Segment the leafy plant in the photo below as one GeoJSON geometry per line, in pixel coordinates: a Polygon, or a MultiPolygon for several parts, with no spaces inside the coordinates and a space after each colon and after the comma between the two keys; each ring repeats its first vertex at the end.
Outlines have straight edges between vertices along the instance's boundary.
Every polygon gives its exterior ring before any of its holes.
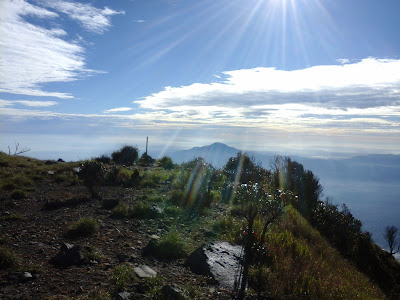
{"type": "Polygon", "coordinates": [[[126,263],[115,267],[112,272],[112,276],[111,278],[116,291],[122,291],[124,290],[135,281],[136,278],[134,270],[131,265],[130,265],[126,263]]]}
{"type": "Polygon", "coordinates": [[[187,244],[182,236],[175,230],[170,230],[167,234],[163,235],[160,239],[156,241],[153,249],[152,250],[152,255],[162,258],[167,259],[176,259],[184,257],[187,255],[187,244]]]}
{"type": "Polygon", "coordinates": [[[136,147],[125,145],[127,146],[123,146],[120,150],[116,151],[111,154],[112,159],[115,163],[123,165],[133,165],[138,160],[139,152],[138,148],[136,147]]]}
{"type": "Polygon", "coordinates": [[[83,163],[80,170],[79,175],[79,177],[83,180],[84,184],[88,187],[93,197],[98,197],[99,195],[97,188],[104,182],[106,173],[106,170],[102,163],[95,161],[88,161],[84,163],[83,163]]]}
{"type": "Polygon", "coordinates": [[[127,218],[130,216],[131,212],[130,206],[125,203],[120,203],[112,210],[111,217],[113,218],[120,219],[127,218]]]}
{"type": "Polygon", "coordinates": [[[96,233],[98,229],[98,225],[97,221],[91,218],[83,218],[69,226],[66,233],[64,234],[69,238],[78,238],[89,237],[96,233]]]}
{"type": "Polygon", "coordinates": [[[163,168],[167,170],[170,170],[174,168],[175,166],[171,158],[167,156],[164,156],[156,161],[156,165],[159,167],[163,168]]]}

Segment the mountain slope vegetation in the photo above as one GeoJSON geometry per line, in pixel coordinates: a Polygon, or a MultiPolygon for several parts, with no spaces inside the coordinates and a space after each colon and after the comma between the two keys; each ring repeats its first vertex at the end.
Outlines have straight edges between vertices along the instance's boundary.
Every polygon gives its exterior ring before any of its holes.
{"type": "Polygon", "coordinates": [[[163,287],[173,284],[181,288],[183,297],[198,299],[230,299],[238,292],[221,289],[209,278],[191,273],[183,264],[183,260],[194,250],[205,242],[215,240],[224,240],[248,246],[245,297],[267,299],[397,299],[400,272],[399,263],[369,240],[350,213],[320,200],[322,188],[315,176],[301,165],[287,158],[281,158],[271,170],[264,169],[242,152],[230,158],[222,169],[216,169],[200,158],[178,165],[165,157],[148,166],[139,166],[135,154],[133,164],[124,165],[104,157],[85,162],[66,162],[43,161],[0,153],[0,287],[0,299],[114,299],[121,292],[131,292],[133,299],[168,299],[163,287]],[[50,263],[62,243],[80,244],[86,252],[80,264],[60,269],[50,263]],[[148,265],[158,273],[155,279],[141,279],[133,273],[133,266],[148,265]],[[153,256],[143,256],[142,252],[152,239],[157,239],[153,256]],[[377,259],[364,265],[371,256],[377,259]],[[26,272],[32,275],[27,279],[22,279],[26,272]]]}

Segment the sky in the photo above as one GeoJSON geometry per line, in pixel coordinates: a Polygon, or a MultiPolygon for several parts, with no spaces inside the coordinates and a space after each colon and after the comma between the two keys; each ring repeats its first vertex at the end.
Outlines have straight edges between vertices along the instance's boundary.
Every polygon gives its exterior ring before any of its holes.
{"type": "Polygon", "coordinates": [[[92,156],[110,153],[125,144],[136,145],[143,153],[147,135],[149,139],[149,153],[158,157],[169,151],[220,142],[245,150],[267,151],[308,156],[333,157],[378,153],[400,154],[400,18],[400,1],[394,0],[120,0],[73,1],[52,0],[0,0],[0,150],[7,152],[18,144],[21,149],[30,148],[29,156],[70,160],[86,159],[92,156]]]}

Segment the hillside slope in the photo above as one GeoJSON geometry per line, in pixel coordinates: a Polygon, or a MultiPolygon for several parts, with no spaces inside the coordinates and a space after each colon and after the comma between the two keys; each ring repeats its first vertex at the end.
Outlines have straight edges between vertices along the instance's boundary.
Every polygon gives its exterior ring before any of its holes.
{"type": "MultiPolygon", "coordinates": [[[[189,184],[183,175],[186,171],[178,167],[168,171],[160,167],[143,168],[135,166],[129,167],[119,167],[112,164],[104,165],[107,170],[118,170],[114,184],[98,186],[101,199],[93,198],[75,171],[80,164],[38,160],[22,157],[9,156],[0,152],[0,299],[112,299],[121,291],[128,291],[150,299],[159,299],[162,287],[173,284],[182,289],[189,299],[230,299],[232,295],[229,291],[222,289],[207,277],[194,274],[182,265],[186,256],[205,241],[223,239],[237,242],[243,234],[243,222],[236,208],[221,202],[219,190],[213,191],[213,200],[207,208],[197,211],[176,201],[176,192],[184,190],[189,184]],[[57,267],[50,263],[64,242],[90,247],[82,263],[65,268],[57,267]],[[151,239],[153,235],[159,235],[163,241],[170,237],[174,254],[182,246],[182,257],[166,260],[161,258],[142,256],[142,251],[151,239]],[[145,264],[157,272],[157,277],[153,279],[141,279],[129,273],[132,267],[145,264]],[[84,216],[93,226],[93,232],[87,229],[79,231],[74,229],[84,216]],[[129,185],[129,179],[134,170],[139,170],[140,180],[136,186],[129,185]],[[25,271],[32,275],[27,279],[25,271]]],[[[384,294],[363,275],[344,259],[293,209],[289,208],[283,218],[270,229],[262,260],[252,268],[249,295],[257,294],[280,299],[306,297],[312,299],[385,299],[384,294]]]]}

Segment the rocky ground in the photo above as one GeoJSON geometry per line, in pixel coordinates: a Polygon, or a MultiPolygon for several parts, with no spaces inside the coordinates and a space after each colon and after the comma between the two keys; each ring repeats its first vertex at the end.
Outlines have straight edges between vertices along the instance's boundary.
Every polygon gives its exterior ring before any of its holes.
{"type": "MultiPolygon", "coordinates": [[[[50,179],[39,185],[24,199],[11,199],[8,193],[1,192],[0,197],[2,205],[0,216],[0,245],[12,250],[20,259],[19,266],[0,270],[0,299],[62,299],[66,296],[79,299],[95,290],[104,295],[108,293],[114,297],[115,291],[112,274],[115,267],[125,263],[135,266],[146,265],[155,271],[164,285],[172,284],[180,288],[193,298],[231,299],[230,291],[219,287],[210,277],[192,273],[184,264],[184,259],[164,261],[142,256],[142,251],[153,235],[162,235],[171,225],[168,218],[139,220],[135,219],[114,219],[110,217],[111,211],[103,207],[102,200],[91,198],[87,188],[79,184],[73,185],[55,182],[50,179]],[[49,261],[57,255],[63,242],[81,246],[88,246],[96,251],[96,257],[81,264],[64,267],[53,266],[49,261]],[[96,219],[99,225],[98,231],[91,237],[72,240],[65,237],[65,232],[69,225],[83,217],[90,217],[96,219]]],[[[112,187],[102,187],[101,192],[102,199],[117,199],[122,202],[126,199],[139,199],[145,192],[134,188],[112,187]]],[[[140,286],[141,279],[136,280],[140,286]]]]}

